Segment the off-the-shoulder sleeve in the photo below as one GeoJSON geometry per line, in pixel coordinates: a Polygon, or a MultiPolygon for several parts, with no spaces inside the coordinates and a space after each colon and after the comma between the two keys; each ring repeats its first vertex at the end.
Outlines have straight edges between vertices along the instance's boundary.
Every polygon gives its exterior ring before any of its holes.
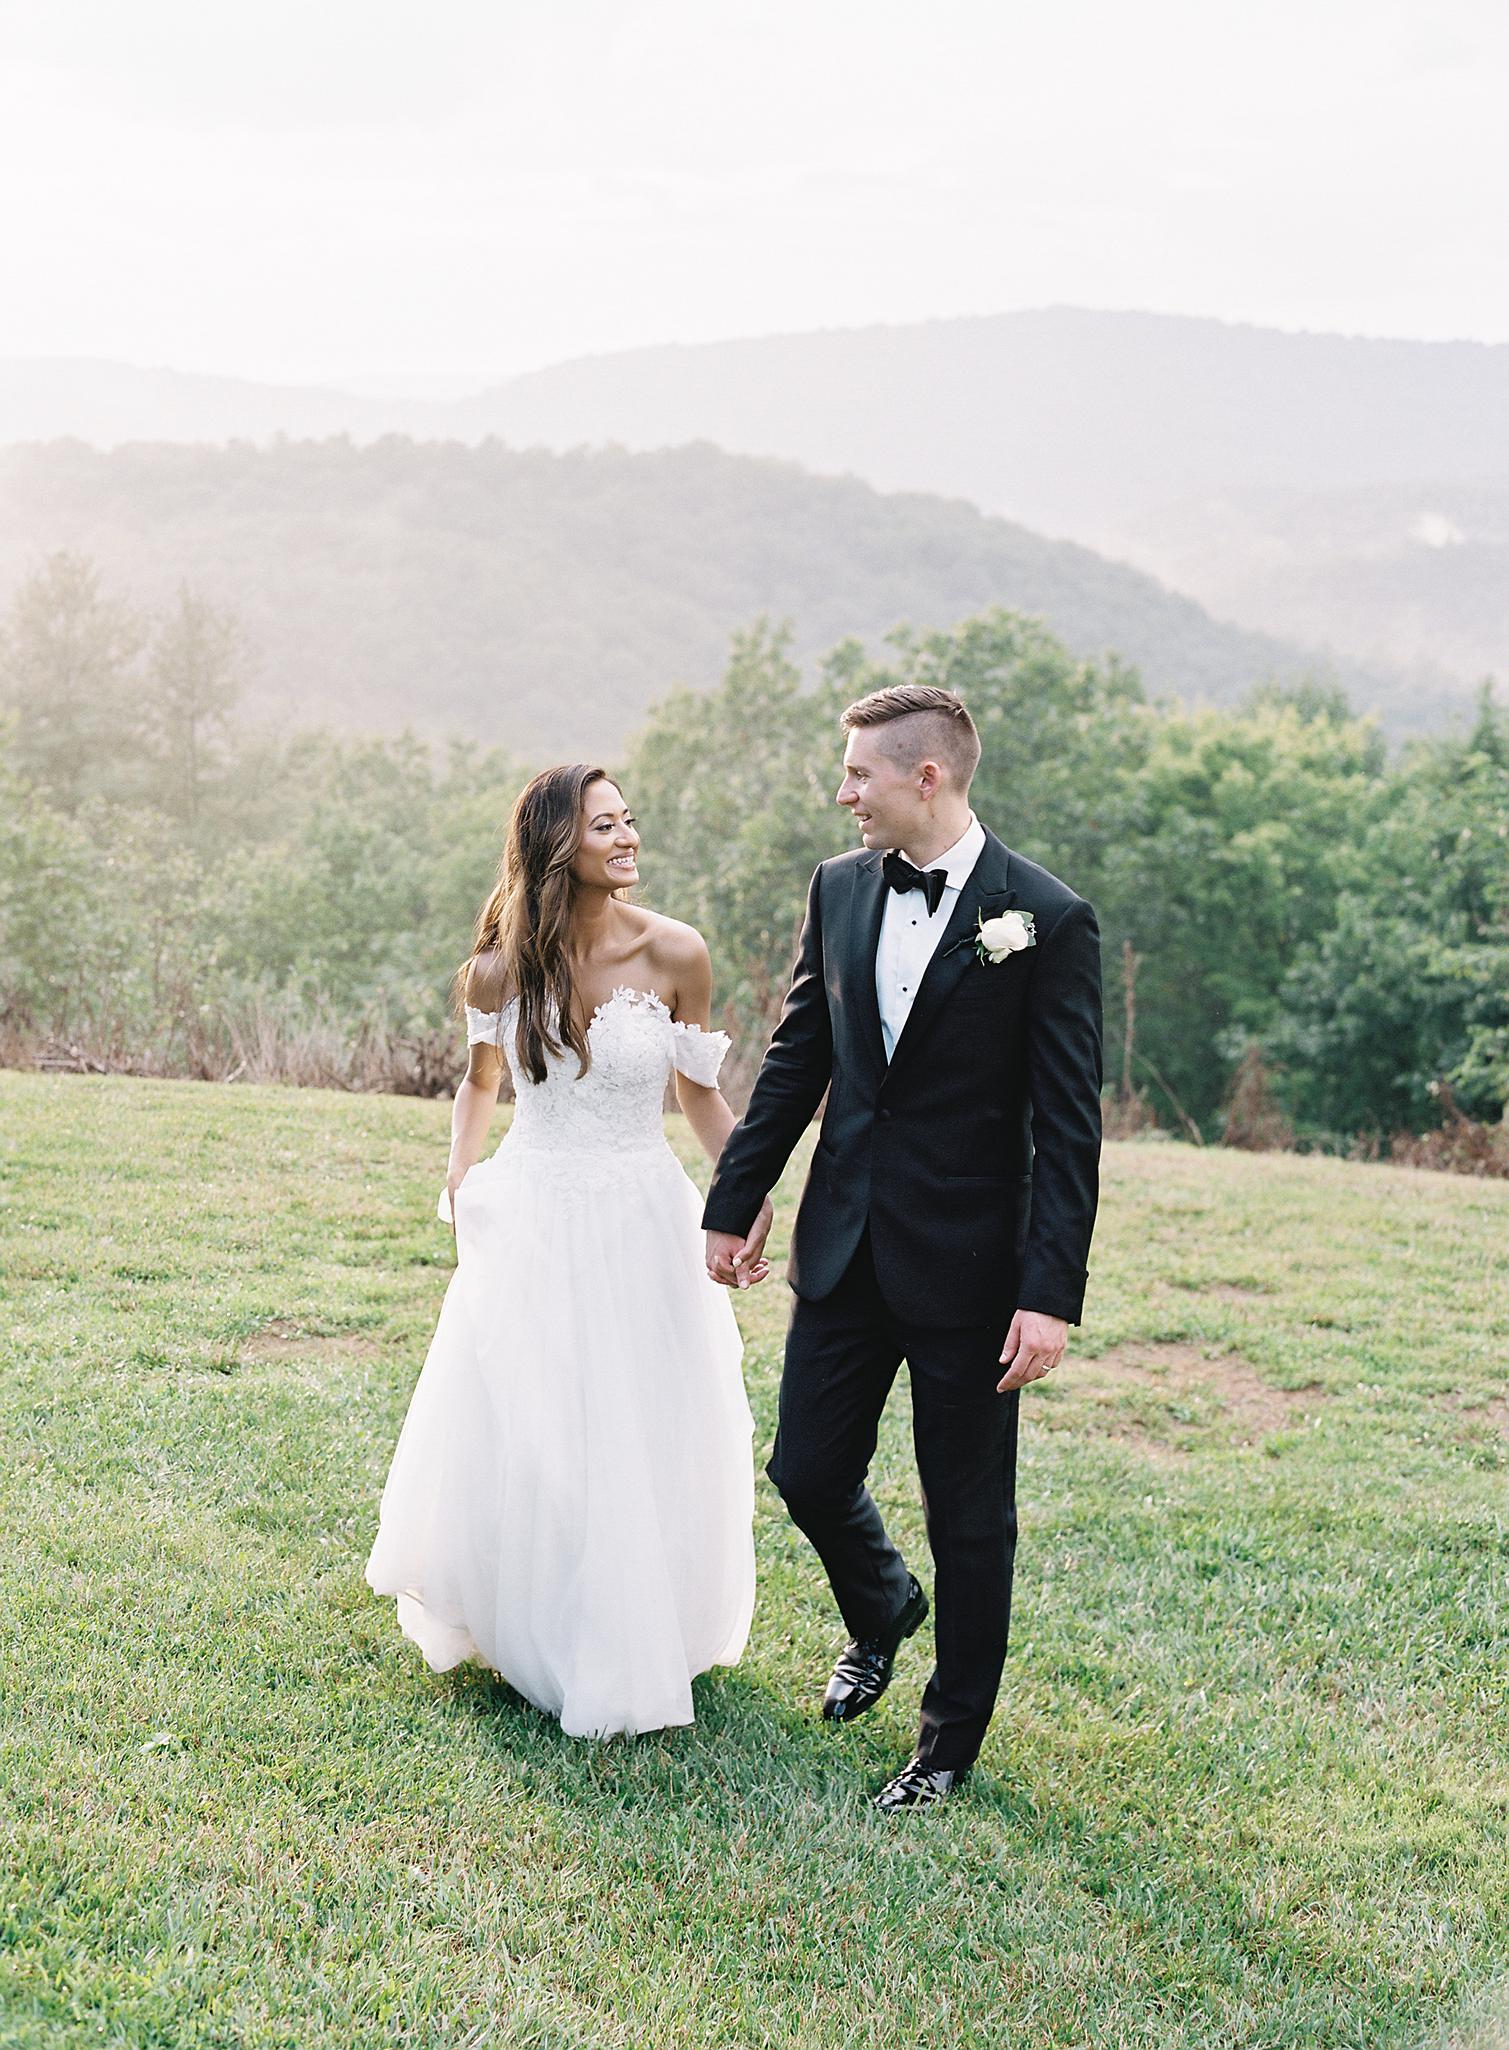
{"type": "Polygon", "coordinates": [[[722,1063],[732,1045],[729,1036],[722,1031],[705,1031],[697,1026],[674,1020],[672,1055],[675,1068],[690,1080],[704,1087],[715,1087],[722,1063]]]}
{"type": "Polygon", "coordinates": [[[468,1045],[482,1043],[501,1045],[501,1012],[485,1012],[468,1005],[465,1009],[468,1045]]]}

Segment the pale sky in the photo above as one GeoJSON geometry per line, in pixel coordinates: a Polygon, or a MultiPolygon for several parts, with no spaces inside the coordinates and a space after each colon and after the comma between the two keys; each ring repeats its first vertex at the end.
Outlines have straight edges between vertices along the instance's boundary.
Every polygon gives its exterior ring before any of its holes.
{"type": "Polygon", "coordinates": [[[0,356],[97,356],[271,380],[456,391],[567,357],[634,346],[1067,304],[1189,313],[1338,332],[1509,341],[1509,10],[1490,0],[876,0],[338,0],[0,0],[0,356]]]}

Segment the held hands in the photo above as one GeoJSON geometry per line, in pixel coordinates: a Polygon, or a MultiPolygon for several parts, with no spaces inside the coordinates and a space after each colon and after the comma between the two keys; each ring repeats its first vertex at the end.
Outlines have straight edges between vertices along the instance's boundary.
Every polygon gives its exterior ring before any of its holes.
{"type": "Polygon", "coordinates": [[[762,1203],[754,1224],[746,1236],[713,1231],[706,1232],[706,1268],[711,1279],[723,1286],[743,1288],[755,1285],[764,1280],[770,1271],[769,1264],[762,1256],[773,1220],[773,1210],[768,1196],[762,1203]]]}
{"type": "Polygon", "coordinates": [[[1046,1375],[1060,1363],[1067,1345],[1068,1326],[1065,1320],[1043,1313],[1018,1308],[1013,1318],[999,1361],[1008,1370],[997,1385],[998,1392],[1010,1392],[1046,1375]]]}

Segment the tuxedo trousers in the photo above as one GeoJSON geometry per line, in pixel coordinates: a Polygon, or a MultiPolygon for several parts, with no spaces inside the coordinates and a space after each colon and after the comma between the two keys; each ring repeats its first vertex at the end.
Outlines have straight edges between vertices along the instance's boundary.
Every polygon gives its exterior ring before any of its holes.
{"type": "Polygon", "coordinates": [[[922,1698],[919,1754],[929,1768],[959,1770],[974,1761],[996,1701],[1007,1645],[1016,1532],[1015,1493],[1018,1392],[996,1393],[1009,1313],[988,1326],[926,1327],[903,1322],[887,1306],[867,1231],[836,1289],[818,1301],[795,1297],[788,1333],[775,1444],[767,1470],[795,1522],[818,1552],[852,1637],[882,1637],[894,1625],[909,1595],[909,1572],[866,1485],[883,1409],[903,1360],[910,1371],[914,1443],[934,1572],[935,1668],[922,1698]]]}

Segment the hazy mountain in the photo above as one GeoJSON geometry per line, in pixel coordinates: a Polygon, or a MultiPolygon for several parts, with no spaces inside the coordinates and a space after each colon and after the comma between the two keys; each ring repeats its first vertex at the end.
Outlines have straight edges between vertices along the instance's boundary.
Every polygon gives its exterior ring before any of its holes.
{"type": "Polygon", "coordinates": [[[360,440],[387,432],[564,449],[609,443],[641,451],[707,440],[727,449],[781,457],[826,474],[853,474],[885,490],[936,491],[1139,565],[1248,625],[1335,646],[1366,662],[1405,650],[1464,679],[1501,659],[1502,639],[1478,632],[1479,598],[1462,589],[1470,559],[1399,558],[1414,595],[1407,608],[1372,609],[1364,563],[1327,546],[1305,556],[1301,540],[1326,532],[1335,494],[1379,490],[1422,505],[1448,488],[1509,486],[1509,347],[1296,334],[1171,316],[1055,310],[638,351],[561,364],[458,401],[389,400],[83,363],[0,365],[0,440],[71,433],[106,445],[133,438],[207,440],[348,432],[360,440]],[[1282,495],[1285,541],[1272,549],[1275,494],[1282,495]],[[1270,564],[1269,576],[1235,571],[1246,562],[1270,564]]]}
{"type": "MultiPolygon", "coordinates": [[[[137,444],[106,454],[73,442],[0,451],[0,597],[55,548],[82,550],[143,604],[161,603],[182,577],[238,611],[262,653],[252,709],[304,723],[462,733],[539,754],[614,747],[672,682],[708,685],[723,671],[730,632],[761,614],[792,620],[804,658],[853,632],[872,642],[900,621],[937,628],[996,602],[1041,615],[1079,653],[1117,652],[1140,667],[1150,690],[1229,702],[1266,675],[1294,676],[1316,665],[1291,647],[1224,626],[1138,572],[939,497],[878,494],[866,485],[700,447],[658,454],[521,452],[391,438],[364,448],[345,441],[209,448],[137,444]]],[[[1398,678],[1342,672],[1360,702],[1380,705],[1397,728],[1430,718],[1398,678]]]]}
{"type": "Polygon", "coordinates": [[[1141,524],[1137,559],[1223,617],[1279,631],[1304,642],[1328,637],[1363,660],[1402,666],[1431,661],[1459,675],[1509,677],[1509,483],[1493,485],[1450,482],[1369,487],[1310,493],[1274,491],[1211,495],[1150,512],[1141,524]]]}
{"type": "Polygon", "coordinates": [[[1315,491],[1367,484],[1509,477],[1509,348],[1284,333],[1208,320],[1053,308],[1045,311],[634,352],[573,362],[522,377],[449,408],[453,431],[557,446],[611,439],[636,448],[707,438],[724,447],[786,457],[822,471],[851,471],[882,488],[939,490],[1046,531],[1092,542],[1119,535],[1137,511],[1197,494],[1266,486],[1315,491]]]}
{"type": "Polygon", "coordinates": [[[733,451],[775,455],[823,472],[854,473],[881,488],[942,492],[1047,531],[1093,541],[1121,530],[1128,514],[1198,495],[1272,488],[1324,491],[1373,484],[1479,481],[1509,477],[1509,346],[1382,340],[1276,331],[1183,317],[1055,309],[984,317],[638,350],[555,365],[457,401],[388,399],[74,360],[0,363],[0,441],[72,435],[108,446],[126,440],[211,440],[348,432],[360,439],[391,431],[476,442],[495,434],[517,445],[663,447],[706,439],[733,451]]]}
{"type": "Polygon", "coordinates": [[[1063,310],[627,354],[557,366],[452,407],[457,427],[559,446],[607,438],[644,448],[702,435],[726,447],[788,456],[821,471],[851,471],[882,487],[940,490],[1147,569],[1224,618],[1377,663],[1427,664],[1465,679],[1490,669],[1509,674],[1504,568],[1493,507],[1509,499],[1509,348],[1288,334],[1209,321],[1063,310]],[[1441,514],[1462,537],[1436,547],[1433,508],[1462,500],[1465,520],[1441,514]]]}
{"type": "Polygon", "coordinates": [[[165,368],[142,368],[93,358],[0,360],[0,444],[72,437],[106,449],[135,440],[220,443],[238,438],[264,442],[277,436],[321,437],[344,433],[370,439],[397,424],[391,403],[335,391],[185,373],[165,368]]]}

